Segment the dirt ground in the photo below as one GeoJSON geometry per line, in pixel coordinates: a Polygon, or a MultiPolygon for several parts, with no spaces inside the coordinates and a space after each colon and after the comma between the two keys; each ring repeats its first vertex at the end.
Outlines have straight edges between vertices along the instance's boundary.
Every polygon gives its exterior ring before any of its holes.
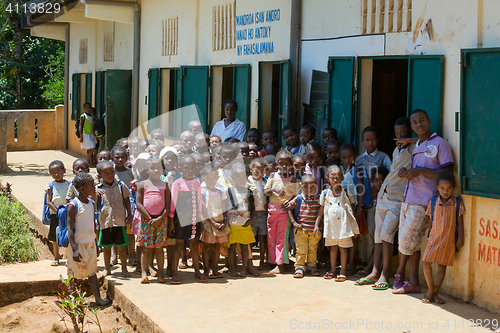
{"type": "MultiPolygon", "coordinates": [[[[74,332],[70,319],[67,317],[62,318],[64,315],[63,311],[53,302],[57,300],[57,296],[42,296],[29,299],[20,303],[11,304],[0,309],[0,332],[46,333],[49,332],[59,333],[68,332],[74,332]]],[[[102,332],[113,332],[113,328],[118,329],[119,332],[126,332],[131,333],[136,331],[127,322],[120,312],[112,306],[101,308],[97,313],[102,328],[102,332]]],[[[90,333],[100,331],[93,318],[89,317],[86,320],[85,330],[90,333]]],[[[90,298],[86,300],[90,301],[90,298]]]]}

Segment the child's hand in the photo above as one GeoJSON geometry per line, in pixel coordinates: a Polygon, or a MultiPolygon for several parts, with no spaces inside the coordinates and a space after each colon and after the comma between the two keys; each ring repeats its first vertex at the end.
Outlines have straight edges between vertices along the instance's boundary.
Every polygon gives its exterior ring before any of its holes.
{"type": "Polygon", "coordinates": [[[73,253],[73,260],[76,262],[80,262],[82,258],[78,250],[74,250],[73,253]]]}
{"type": "Polygon", "coordinates": [[[359,234],[355,234],[354,237],[354,238],[358,238],[362,236],[358,233],[359,234]]]}
{"type": "Polygon", "coordinates": [[[282,208],[285,210],[287,210],[291,209],[292,205],[291,204],[291,200],[288,201],[282,204],[282,208]]]}
{"type": "Polygon", "coordinates": [[[126,224],[131,224],[132,222],[132,216],[126,216],[125,220],[126,224]]]}
{"type": "Polygon", "coordinates": [[[218,223],[218,230],[222,230],[224,227],[225,226],[224,223],[218,223]]]}
{"type": "Polygon", "coordinates": [[[97,191],[96,192],[98,196],[102,196],[105,195],[105,190],[100,188],[95,190],[97,191]]]}
{"type": "Polygon", "coordinates": [[[411,169],[407,170],[406,177],[404,177],[410,181],[416,177],[420,175],[418,168],[409,168],[411,169]]]}
{"type": "Polygon", "coordinates": [[[464,240],[459,237],[457,241],[456,242],[455,247],[458,249],[462,248],[464,244],[464,240]]]}
{"type": "Polygon", "coordinates": [[[79,140],[81,144],[82,142],[83,144],[83,136],[81,136],[79,140]]]}
{"type": "Polygon", "coordinates": [[[175,228],[175,226],[172,219],[169,218],[168,221],[168,233],[174,232],[175,228]]]}
{"type": "Polygon", "coordinates": [[[318,233],[319,235],[320,230],[319,232],[319,226],[316,226],[316,224],[313,231],[313,235],[316,236],[318,233]]]}
{"type": "Polygon", "coordinates": [[[294,222],[293,225],[295,228],[301,230],[303,226],[300,224],[296,222],[294,222]]]}
{"type": "Polygon", "coordinates": [[[284,196],[286,194],[285,190],[279,187],[275,187],[274,189],[273,187],[273,192],[279,197],[284,196]]]}
{"type": "Polygon", "coordinates": [[[361,217],[361,214],[363,214],[362,210],[362,206],[360,205],[359,204],[356,208],[355,216],[357,220],[361,217]]]}
{"type": "Polygon", "coordinates": [[[406,178],[407,176],[407,169],[403,167],[399,170],[398,175],[401,178],[406,178]]]}
{"type": "Polygon", "coordinates": [[[243,227],[247,227],[251,224],[251,220],[249,219],[243,226],[243,227]]]}

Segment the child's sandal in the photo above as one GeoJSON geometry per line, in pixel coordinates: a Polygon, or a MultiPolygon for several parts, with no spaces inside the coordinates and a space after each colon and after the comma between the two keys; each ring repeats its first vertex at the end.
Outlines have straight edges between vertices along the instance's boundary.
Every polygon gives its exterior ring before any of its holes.
{"type": "Polygon", "coordinates": [[[294,274],[293,277],[296,278],[303,278],[304,274],[303,270],[299,269],[297,269],[294,274]]]}
{"type": "Polygon", "coordinates": [[[324,279],[333,279],[334,275],[333,273],[329,272],[328,272],[324,275],[324,279]]]}

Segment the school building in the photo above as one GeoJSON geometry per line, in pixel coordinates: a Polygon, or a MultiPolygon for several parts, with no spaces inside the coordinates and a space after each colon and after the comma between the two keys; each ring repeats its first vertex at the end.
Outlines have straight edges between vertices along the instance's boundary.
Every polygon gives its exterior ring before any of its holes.
{"type": "MultiPolygon", "coordinates": [[[[27,25],[34,35],[67,41],[67,87],[66,110],[67,148],[79,152],[79,142],[73,133],[74,123],[87,100],[96,107],[99,115],[107,114],[107,147],[149,119],[195,103],[201,123],[209,134],[215,122],[223,118],[223,101],[234,98],[239,104],[238,118],[251,127],[278,132],[286,124],[301,125],[309,123],[320,130],[328,126],[337,128],[341,141],[359,143],[361,129],[371,124],[380,129],[381,137],[380,149],[391,154],[394,146],[393,124],[395,120],[417,108],[425,109],[432,120],[432,129],[450,143],[454,153],[458,183],[457,193],[463,197],[467,212],[465,216],[466,246],[457,254],[455,265],[447,270],[443,292],[500,313],[500,177],[496,172],[500,158],[500,135],[497,129],[500,119],[500,4],[497,0],[238,0],[142,0],[138,1],[50,0],[36,3],[60,5],[60,13],[28,13],[27,25]]],[[[186,112],[175,117],[167,126],[176,134],[185,129],[194,114],[186,112]]]]}

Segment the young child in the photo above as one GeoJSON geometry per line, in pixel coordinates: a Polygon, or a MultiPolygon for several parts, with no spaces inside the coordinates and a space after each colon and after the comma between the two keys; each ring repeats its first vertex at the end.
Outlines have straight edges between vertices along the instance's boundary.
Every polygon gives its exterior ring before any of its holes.
{"type": "Polygon", "coordinates": [[[415,143],[409,143],[405,144],[400,142],[411,138],[413,132],[411,128],[410,120],[406,117],[401,117],[395,123],[394,128],[396,140],[398,141],[397,146],[394,150],[391,168],[389,173],[381,187],[377,200],[375,220],[373,268],[371,273],[357,281],[357,285],[370,284],[376,283],[373,287],[374,290],[385,290],[389,288],[390,268],[393,255],[393,246],[395,234],[398,229],[402,201],[408,180],[399,176],[399,170],[403,168],[408,169],[411,167],[412,155],[415,148],[415,143]]]}
{"type": "Polygon", "coordinates": [[[203,156],[199,153],[198,152],[194,152],[190,155],[194,158],[196,166],[195,174],[195,178],[201,181],[201,172],[205,165],[205,160],[203,156]]]}
{"type": "Polygon", "coordinates": [[[195,274],[194,278],[201,282],[208,282],[206,276],[200,273],[199,257],[198,252],[198,243],[201,232],[202,210],[201,183],[194,177],[196,169],[196,163],[193,157],[189,155],[184,155],[180,160],[179,164],[182,171],[182,178],[177,179],[173,184],[171,190],[172,196],[170,208],[170,218],[174,219],[174,223],[175,227],[172,238],[176,238],[172,277],[170,281],[171,284],[180,284],[180,280],[178,276],[178,265],[181,251],[184,246],[184,241],[189,241],[195,274]]]}
{"type": "Polygon", "coordinates": [[[202,192],[203,200],[203,215],[204,213],[203,228],[201,239],[203,247],[204,274],[209,278],[222,278],[224,275],[218,272],[218,263],[220,255],[220,249],[221,243],[225,243],[229,241],[229,236],[230,230],[227,219],[226,197],[223,192],[215,187],[218,180],[218,172],[213,166],[209,165],[202,169],[202,178],[205,184],[205,188],[202,192]]]}
{"type": "Polygon", "coordinates": [[[291,222],[294,227],[295,243],[297,250],[296,257],[294,278],[302,278],[306,269],[313,276],[319,276],[320,273],[316,266],[317,253],[318,245],[321,239],[321,233],[318,229],[315,233],[315,225],[320,210],[319,197],[317,193],[317,180],[315,176],[311,174],[306,174],[301,178],[301,183],[303,194],[300,194],[290,201],[288,215],[291,222]],[[299,205],[298,215],[294,217],[294,212],[299,205]]]}
{"type": "Polygon", "coordinates": [[[198,133],[195,137],[195,143],[196,151],[201,154],[202,154],[209,151],[210,139],[210,137],[205,133],[198,133]]]}
{"type": "Polygon", "coordinates": [[[273,131],[266,131],[262,134],[261,143],[263,148],[259,150],[259,157],[265,157],[263,156],[269,155],[265,149],[268,145],[277,143],[276,142],[276,137],[273,131]]]}
{"type": "Polygon", "coordinates": [[[109,300],[101,298],[99,290],[99,283],[96,275],[97,271],[97,253],[94,229],[94,202],[88,198],[95,195],[94,178],[87,173],[78,173],[72,183],[79,193],[77,198],[73,199],[75,201],[68,205],[68,239],[69,243],[68,250],[68,260],[67,267],[68,275],[78,279],[88,278],[95,301],[98,305],[103,306],[109,304],[109,300]]]}
{"type": "Polygon", "coordinates": [[[201,121],[193,120],[188,123],[188,130],[195,136],[203,132],[202,126],[200,122],[201,121]]]}
{"type": "Polygon", "coordinates": [[[330,188],[321,193],[320,200],[321,207],[319,211],[314,230],[314,234],[319,233],[319,223],[324,216],[324,229],[325,246],[330,247],[331,269],[324,277],[326,279],[332,279],[335,275],[335,270],[337,259],[337,253],[340,247],[341,265],[340,274],[335,277],[335,282],[342,282],[346,280],[346,270],[348,255],[348,249],[353,247],[353,243],[352,238],[359,236],[359,229],[353,213],[351,204],[355,201],[353,193],[342,185],[343,175],[341,170],[338,166],[334,165],[327,169],[327,179],[330,184],[330,188]]]}
{"type": "Polygon", "coordinates": [[[178,159],[178,153],[174,148],[170,147],[165,147],[160,154],[163,167],[163,172],[160,178],[162,181],[167,183],[171,187],[174,181],[180,177],[180,174],[177,173],[178,159]]]}
{"type": "Polygon", "coordinates": [[[212,152],[213,154],[213,149],[221,144],[221,138],[219,136],[215,135],[211,135],[210,138],[210,149],[212,152]]]}
{"type": "Polygon", "coordinates": [[[107,161],[111,161],[111,155],[110,151],[105,150],[101,150],[103,151],[100,151],[98,155],[97,154],[98,162],[100,162],[105,160],[107,161]]]}
{"type": "Polygon", "coordinates": [[[126,225],[132,223],[132,217],[129,198],[130,194],[128,187],[122,182],[115,179],[115,169],[110,161],[99,162],[96,168],[100,178],[104,181],[96,188],[101,190],[97,200],[97,206],[99,213],[99,217],[100,233],[98,245],[104,248],[104,259],[105,269],[102,273],[103,277],[111,274],[111,248],[114,244],[118,249],[121,261],[122,271],[122,277],[130,277],[126,264],[128,239],[126,232],[126,225]]]}
{"type": "Polygon", "coordinates": [[[264,195],[269,196],[268,213],[268,234],[269,262],[277,266],[269,272],[272,274],[278,274],[286,272],[284,264],[288,264],[289,234],[289,220],[288,213],[282,205],[297,195],[300,191],[300,184],[294,174],[292,154],[287,150],[281,150],[276,156],[276,163],[279,171],[274,173],[273,177],[268,179],[265,188],[264,195]]]}
{"type": "Polygon", "coordinates": [[[195,146],[195,136],[189,131],[185,131],[181,133],[180,138],[180,144],[182,145],[182,149],[184,154],[190,154],[195,146]]]}
{"type": "MultiPolygon", "coordinates": [[[[74,161],[72,167],[74,176],[75,175],[77,175],[81,173],[87,173],[87,175],[90,171],[90,168],[88,162],[84,159],[79,158],[74,161]]],[[[79,196],[78,190],[76,188],[72,182],[69,186],[66,197],[66,202],[68,203],[75,198],[79,196]]]]}
{"type": "Polygon", "coordinates": [[[155,142],[151,142],[151,143],[146,149],[146,153],[147,153],[151,156],[159,157],[160,152],[159,148],[155,142]]]}
{"type": "Polygon", "coordinates": [[[236,158],[236,153],[234,147],[230,145],[226,144],[227,145],[222,146],[220,150],[220,155],[221,159],[224,164],[224,169],[220,170],[219,175],[218,188],[224,190],[232,186],[233,186],[233,176],[231,172],[232,163],[236,158]]]}
{"type": "Polygon", "coordinates": [[[140,232],[137,238],[137,246],[142,248],[141,267],[143,266],[141,284],[145,284],[149,283],[146,267],[149,265],[152,252],[156,255],[156,259],[158,267],[158,280],[161,284],[165,282],[163,271],[164,261],[163,247],[167,246],[167,227],[173,229],[173,220],[169,224],[168,215],[170,203],[170,192],[169,187],[159,179],[163,172],[162,161],[157,157],[150,157],[146,162],[149,178],[140,182],[137,186],[136,208],[141,215],[141,222],[139,226],[140,232]]]}
{"type": "Polygon", "coordinates": [[[146,150],[150,143],[150,140],[146,139],[142,139],[139,143],[138,145],[138,149],[139,153],[143,153],[147,151],[146,150]]]}
{"type": "Polygon", "coordinates": [[[141,140],[139,137],[135,137],[130,140],[130,158],[133,163],[137,157],[141,152],[139,150],[139,144],[141,140]]]}
{"type": "Polygon", "coordinates": [[[253,143],[248,143],[249,149],[249,158],[252,159],[258,158],[258,148],[257,144],[253,143]]]}
{"type": "Polygon", "coordinates": [[[326,166],[335,165],[339,165],[339,167],[341,163],[340,158],[340,148],[341,144],[338,140],[332,139],[327,142],[324,147],[326,156],[326,166]]]}
{"type": "Polygon", "coordinates": [[[299,133],[299,138],[301,146],[299,151],[298,154],[302,154],[304,155],[306,154],[305,149],[306,144],[315,139],[316,135],[316,129],[310,125],[306,125],[301,128],[301,129],[299,133]]]}
{"type": "Polygon", "coordinates": [[[277,143],[273,143],[271,144],[270,144],[265,147],[265,151],[266,155],[276,155],[281,148],[279,144],[277,143]]]}
{"type": "Polygon", "coordinates": [[[267,163],[267,167],[265,169],[265,174],[263,179],[267,182],[268,179],[273,176],[273,172],[274,174],[277,170],[276,157],[273,155],[268,155],[263,158],[263,160],[267,163]]]}
{"type": "Polygon", "coordinates": [[[250,176],[248,176],[248,183],[249,187],[252,191],[255,202],[255,215],[252,224],[252,230],[259,243],[260,261],[258,269],[261,270],[264,268],[267,246],[267,218],[268,214],[267,209],[267,199],[264,193],[264,188],[266,183],[263,178],[264,177],[267,164],[262,158],[255,158],[250,164],[250,176]]]}
{"type": "Polygon", "coordinates": [[[427,207],[426,214],[426,225],[430,218],[430,229],[428,241],[422,259],[425,277],[428,287],[428,293],[423,297],[422,302],[427,303],[435,302],[444,305],[445,301],[437,295],[444,280],[447,266],[453,266],[455,254],[464,244],[464,232],[463,215],[466,211],[462,200],[453,196],[453,191],[455,187],[455,176],[450,172],[444,171],[437,177],[437,188],[439,196],[431,200],[427,207]],[[431,263],[437,264],[438,268],[435,281],[433,278],[431,263]]]}
{"type": "Polygon", "coordinates": [[[90,103],[86,102],[84,105],[84,109],[85,113],[80,116],[79,128],[80,138],[80,143],[81,149],[85,149],[87,152],[87,161],[90,166],[95,166],[95,162],[93,159],[92,155],[95,148],[94,124],[95,119],[92,113],[92,108],[90,103]]]}
{"type": "Polygon", "coordinates": [[[307,160],[305,156],[300,154],[295,154],[293,158],[293,164],[295,176],[299,178],[300,179],[304,173],[306,168],[307,160]]]}
{"type": "Polygon", "coordinates": [[[62,161],[54,160],[49,165],[49,172],[54,180],[45,188],[46,196],[45,201],[50,210],[50,224],[48,236],[48,240],[52,243],[53,246],[54,260],[50,266],[59,266],[59,259],[60,259],[58,243],[56,237],[56,230],[59,224],[59,220],[57,216],[57,208],[61,205],[66,204],[66,198],[70,183],[70,182],[64,179],[64,175],[66,170],[62,161]]]}
{"type": "Polygon", "coordinates": [[[355,164],[364,168],[366,177],[370,177],[371,173],[371,169],[376,168],[379,166],[383,166],[388,170],[391,166],[391,159],[386,153],[382,152],[377,149],[378,142],[380,141],[377,129],[373,126],[369,126],[364,128],[362,132],[361,138],[366,150],[361,155],[356,158],[355,164]]]}
{"type": "Polygon", "coordinates": [[[320,166],[322,158],[322,151],[320,145],[313,141],[306,144],[306,155],[307,163],[305,167],[304,174],[313,174],[317,182],[316,193],[317,194],[321,193],[325,183],[325,178],[324,169],[320,166]]]}
{"type": "Polygon", "coordinates": [[[322,132],[322,138],[324,148],[331,140],[337,140],[338,142],[338,134],[336,129],[329,127],[327,128],[325,128],[322,132]]]}
{"type": "Polygon", "coordinates": [[[282,132],[283,139],[286,143],[287,144],[286,149],[292,153],[293,154],[298,154],[300,150],[301,145],[300,144],[297,133],[294,127],[290,125],[287,125],[283,127],[282,132]]]}
{"type": "Polygon", "coordinates": [[[258,148],[261,140],[260,131],[256,128],[252,128],[247,131],[246,140],[246,142],[250,143],[254,143],[258,148]]]}
{"type": "Polygon", "coordinates": [[[161,129],[157,128],[158,129],[154,129],[151,133],[151,140],[159,141],[163,143],[164,143],[165,137],[165,135],[161,129]]]}
{"type": "Polygon", "coordinates": [[[249,245],[255,242],[254,234],[251,225],[255,215],[255,211],[254,198],[252,192],[247,186],[247,174],[245,165],[241,163],[237,163],[232,166],[231,170],[234,180],[234,187],[228,188],[228,204],[229,208],[228,212],[229,228],[230,226],[229,243],[230,245],[228,253],[230,276],[238,276],[236,269],[236,248],[238,244],[240,245],[242,264],[242,268],[238,275],[245,277],[248,272],[255,274],[252,266],[249,266],[249,245]]]}
{"type": "Polygon", "coordinates": [[[399,264],[393,286],[393,293],[397,294],[406,293],[419,293],[421,289],[419,278],[420,244],[427,226],[424,220],[426,207],[431,199],[437,196],[437,190],[434,184],[439,174],[445,169],[452,172],[454,163],[450,145],[440,137],[430,131],[431,121],[424,110],[418,109],[413,111],[409,117],[413,131],[418,135],[418,141],[412,156],[411,169],[401,168],[399,172],[400,177],[409,179],[401,209],[399,232],[399,264]],[[408,260],[410,264],[410,281],[405,283],[405,267],[408,260]]]}
{"type": "Polygon", "coordinates": [[[249,157],[249,150],[250,152],[249,145],[245,142],[239,142],[235,144],[235,148],[237,155],[237,157],[241,157],[245,159],[248,159],[249,157]]]}

